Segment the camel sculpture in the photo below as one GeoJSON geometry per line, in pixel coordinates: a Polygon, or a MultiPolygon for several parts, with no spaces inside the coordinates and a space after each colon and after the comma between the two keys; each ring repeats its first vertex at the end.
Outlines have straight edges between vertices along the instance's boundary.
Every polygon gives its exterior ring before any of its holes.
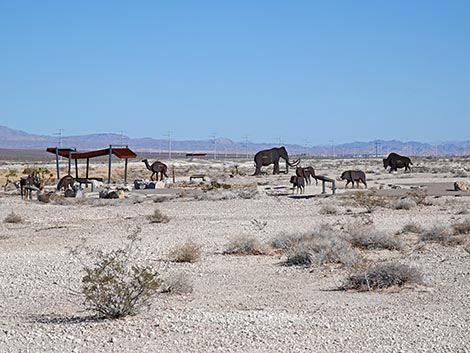
{"type": "Polygon", "coordinates": [[[151,180],[153,180],[154,175],[156,175],[156,179],[154,180],[158,181],[158,175],[160,172],[160,180],[163,180],[163,176],[168,177],[166,173],[168,169],[167,165],[159,161],[156,161],[150,165],[149,164],[147,159],[145,159],[141,161],[144,162],[148,170],[152,171],[151,180]]]}

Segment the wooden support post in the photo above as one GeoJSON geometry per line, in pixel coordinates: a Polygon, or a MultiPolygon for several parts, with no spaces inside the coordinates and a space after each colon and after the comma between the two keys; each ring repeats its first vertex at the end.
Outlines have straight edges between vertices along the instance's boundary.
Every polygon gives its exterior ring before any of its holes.
{"type": "Polygon", "coordinates": [[[335,182],[333,179],[332,186],[332,193],[335,194],[336,193],[336,189],[335,182]]]}
{"type": "Polygon", "coordinates": [[[60,171],[59,160],[58,147],[56,147],[56,153],[55,151],[56,155],[56,162],[57,178],[57,183],[60,179],[60,171]]]}
{"type": "Polygon", "coordinates": [[[326,187],[325,183],[326,184],[325,180],[322,180],[322,194],[326,194],[326,187]]]}
{"type": "Polygon", "coordinates": [[[78,179],[78,159],[75,159],[75,171],[76,179],[78,179]]]}
{"type": "Polygon", "coordinates": [[[125,165],[124,180],[125,184],[127,184],[127,180],[128,168],[128,158],[126,158],[125,161],[125,165]]]}
{"type": "Polygon", "coordinates": [[[71,175],[71,151],[69,151],[68,156],[68,175],[71,175]]]}
{"type": "Polygon", "coordinates": [[[90,178],[89,177],[89,158],[87,158],[86,165],[86,179],[90,178]]]}
{"type": "Polygon", "coordinates": [[[172,175],[173,185],[175,182],[175,168],[173,164],[172,166],[172,175]]]}
{"type": "Polygon", "coordinates": [[[112,155],[112,145],[110,145],[109,148],[109,152],[108,169],[108,185],[111,184],[111,171],[112,155]]]}

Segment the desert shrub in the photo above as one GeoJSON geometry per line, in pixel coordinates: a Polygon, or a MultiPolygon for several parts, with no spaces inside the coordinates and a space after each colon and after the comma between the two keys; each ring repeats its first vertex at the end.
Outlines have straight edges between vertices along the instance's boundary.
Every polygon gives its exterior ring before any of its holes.
{"type": "Polygon", "coordinates": [[[355,264],[359,261],[359,257],[357,253],[345,239],[329,232],[318,232],[320,233],[300,236],[292,236],[287,238],[285,244],[285,249],[287,257],[285,264],[290,266],[291,265],[303,266],[322,265],[330,263],[337,263],[347,266],[351,266],[355,264]]]}
{"type": "Polygon", "coordinates": [[[452,226],[455,234],[470,234],[470,219],[467,219],[459,223],[457,223],[452,226]]]}
{"type": "Polygon", "coordinates": [[[406,198],[403,199],[400,199],[394,206],[395,209],[400,210],[410,210],[418,205],[416,203],[414,200],[406,198]]]}
{"type": "Polygon", "coordinates": [[[147,219],[152,223],[167,223],[171,220],[170,219],[166,214],[165,216],[159,209],[155,209],[154,213],[151,215],[147,216],[147,219]]]}
{"type": "Polygon", "coordinates": [[[179,294],[187,294],[193,292],[193,283],[187,275],[183,273],[176,273],[170,275],[162,276],[161,281],[162,281],[161,285],[161,289],[162,293],[179,294]]]}
{"type": "Polygon", "coordinates": [[[407,193],[410,198],[415,201],[416,205],[428,205],[426,199],[428,195],[426,190],[424,189],[415,189],[407,193]]]}
{"type": "Polygon", "coordinates": [[[374,191],[370,192],[360,191],[361,192],[356,192],[351,195],[353,202],[358,206],[364,208],[367,213],[372,213],[380,207],[385,207],[387,203],[385,198],[377,195],[374,191]]]}
{"type": "Polygon", "coordinates": [[[319,213],[325,215],[336,215],[338,212],[338,210],[336,206],[329,204],[325,204],[320,208],[319,213]]]}
{"type": "Polygon", "coordinates": [[[265,255],[269,253],[270,249],[268,245],[262,243],[257,239],[253,236],[243,235],[232,239],[225,249],[224,254],[249,255],[265,255]]]}
{"type": "Polygon", "coordinates": [[[421,233],[420,237],[422,241],[436,243],[443,245],[449,246],[461,244],[463,243],[463,238],[459,236],[454,235],[452,231],[448,228],[444,226],[439,226],[435,225],[421,233]]]}
{"type": "Polygon", "coordinates": [[[406,265],[393,263],[387,263],[385,264],[379,264],[366,270],[367,271],[353,274],[346,279],[342,287],[343,290],[349,290],[366,291],[379,290],[395,286],[400,287],[413,284],[423,284],[422,274],[416,269],[406,265]]]}
{"type": "Polygon", "coordinates": [[[237,196],[234,192],[226,190],[215,190],[215,189],[210,191],[204,192],[196,198],[198,199],[196,200],[207,201],[212,201],[229,200],[237,198],[237,196]]]}
{"type": "Polygon", "coordinates": [[[85,297],[84,302],[87,308],[107,318],[117,319],[129,315],[135,315],[141,308],[149,306],[152,298],[156,295],[161,283],[158,272],[149,266],[140,264],[138,260],[134,258],[135,252],[135,244],[138,232],[130,236],[131,242],[124,247],[116,250],[112,250],[108,252],[98,251],[94,254],[95,258],[92,264],[83,268],[85,274],[82,280],[82,293],[85,297]]]}
{"type": "Polygon", "coordinates": [[[403,243],[396,237],[380,231],[371,226],[354,225],[350,225],[346,231],[349,236],[349,240],[353,247],[357,247],[363,249],[378,249],[399,250],[403,248],[403,243]]]}
{"type": "Polygon", "coordinates": [[[266,227],[268,223],[266,222],[268,221],[261,221],[256,219],[252,219],[250,223],[251,223],[251,227],[256,231],[263,231],[266,227]]]}
{"type": "Polygon", "coordinates": [[[12,211],[5,217],[4,222],[5,223],[9,223],[13,224],[22,223],[24,222],[23,218],[19,215],[15,213],[12,211]]]}
{"type": "Polygon", "coordinates": [[[402,232],[406,233],[410,233],[421,234],[423,231],[424,233],[424,228],[420,225],[416,223],[408,223],[403,227],[402,232]]]}
{"type": "Polygon", "coordinates": [[[216,189],[230,189],[231,187],[231,185],[230,184],[220,183],[217,181],[213,180],[208,184],[204,185],[203,188],[204,191],[208,191],[216,189]]]}
{"type": "Polygon", "coordinates": [[[255,198],[258,194],[258,190],[256,188],[250,187],[246,187],[248,188],[243,188],[236,191],[236,194],[239,198],[244,199],[251,199],[255,198]]]}
{"type": "Polygon", "coordinates": [[[188,240],[183,243],[174,247],[170,253],[170,258],[175,262],[187,262],[192,263],[196,262],[200,259],[201,255],[201,250],[199,245],[190,240],[188,240]]]}

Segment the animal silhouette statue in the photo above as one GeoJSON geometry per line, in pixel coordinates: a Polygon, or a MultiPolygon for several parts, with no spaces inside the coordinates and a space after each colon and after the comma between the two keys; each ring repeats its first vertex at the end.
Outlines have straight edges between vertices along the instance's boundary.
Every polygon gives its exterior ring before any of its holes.
{"type": "Polygon", "coordinates": [[[158,175],[160,172],[160,180],[163,180],[163,176],[167,177],[168,179],[167,172],[168,168],[167,165],[159,161],[156,161],[150,165],[149,164],[147,159],[142,160],[142,162],[144,162],[148,170],[152,171],[151,180],[154,180],[153,178],[156,174],[156,178],[155,180],[158,181],[158,175]]]}
{"type": "Polygon", "coordinates": [[[297,192],[298,194],[300,189],[300,194],[303,194],[304,192],[305,182],[304,177],[298,176],[291,176],[290,182],[293,184],[293,194],[297,186],[297,192]]]}
{"type": "Polygon", "coordinates": [[[27,197],[28,191],[27,187],[35,187],[39,189],[43,188],[42,187],[41,183],[37,177],[30,174],[31,175],[21,177],[20,180],[20,189],[22,199],[27,197]]]}
{"type": "Polygon", "coordinates": [[[75,180],[71,175],[67,175],[63,177],[62,177],[59,182],[57,186],[57,191],[71,189],[73,186],[75,182],[75,180]]]}
{"type": "Polygon", "coordinates": [[[286,173],[288,173],[288,166],[295,167],[301,163],[299,159],[291,163],[290,164],[288,154],[284,146],[278,148],[277,147],[265,150],[262,150],[256,153],[254,157],[254,160],[256,168],[254,175],[261,175],[261,166],[267,166],[271,164],[274,164],[273,170],[273,174],[279,174],[279,163],[280,157],[286,161],[286,173]]]}
{"type": "Polygon", "coordinates": [[[413,165],[409,157],[401,156],[396,153],[391,152],[386,159],[383,159],[383,165],[385,169],[390,166],[390,173],[394,171],[397,171],[397,168],[405,168],[405,172],[410,171],[411,173],[411,169],[410,165],[413,165]]]}
{"type": "Polygon", "coordinates": [[[315,175],[315,171],[313,167],[309,166],[310,167],[304,167],[298,166],[296,169],[296,175],[304,178],[307,184],[310,184],[311,182],[311,178],[312,176],[315,180],[317,185],[318,185],[318,181],[315,175]]]}
{"type": "Polygon", "coordinates": [[[352,184],[353,189],[355,181],[359,189],[359,182],[363,183],[367,189],[366,177],[365,173],[363,171],[357,170],[347,170],[342,173],[340,177],[341,180],[347,180],[346,186],[346,188],[351,181],[352,184]]]}

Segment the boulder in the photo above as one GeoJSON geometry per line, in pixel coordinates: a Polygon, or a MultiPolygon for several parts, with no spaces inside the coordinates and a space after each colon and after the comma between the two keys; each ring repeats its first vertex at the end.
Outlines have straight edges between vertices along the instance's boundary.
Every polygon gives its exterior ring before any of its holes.
{"type": "Polygon", "coordinates": [[[467,191],[469,190],[469,186],[467,182],[463,181],[458,181],[454,183],[454,190],[457,191],[467,191]]]}

